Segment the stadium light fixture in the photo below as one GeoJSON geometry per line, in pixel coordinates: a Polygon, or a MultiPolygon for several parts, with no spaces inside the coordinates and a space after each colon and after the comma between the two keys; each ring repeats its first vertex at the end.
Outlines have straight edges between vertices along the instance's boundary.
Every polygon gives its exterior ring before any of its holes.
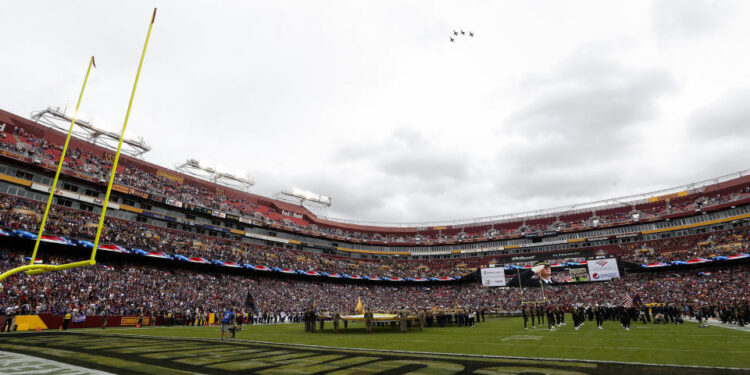
{"type": "MultiPolygon", "coordinates": [[[[72,133],[73,136],[105,147],[115,152],[118,146],[120,135],[117,133],[99,128],[93,125],[92,121],[83,120],[72,115],[67,108],[54,107],[49,107],[45,109],[31,113],[31,117],[35,122],[57,130],[68,132],[67,125],[75,119],[74,123],[75,127],[72,133]]],[[[137,158],[142,158],[142,155],[151,150],[151,147],[147,145],[143,139],[124,139],[123,144],[122,153],[137,158]]]]}
{"type": "Polygon", "coordinates": [[[196,159],[189,159],[185,162],[175,166],[176,170],[187,174],[196,177],[221,185],[242,190],[249,193],[251,187],[255,184],[254,180],[251,176],[239,177],[229,173],[218,171],[214,168],[203,166],[201,162],[196,159]]]}
{"type": "Polygon", "coordinates": [[[275,196],[282,198],[286,198],[285,200],[291,200],[301,205],[305,202],[311,202],[319,205],[325,207],[330,207],[332,203],[331,197],[325,196],[301,189],[297,188],[293,188],[291,189],[282,191],[275,196]]]}

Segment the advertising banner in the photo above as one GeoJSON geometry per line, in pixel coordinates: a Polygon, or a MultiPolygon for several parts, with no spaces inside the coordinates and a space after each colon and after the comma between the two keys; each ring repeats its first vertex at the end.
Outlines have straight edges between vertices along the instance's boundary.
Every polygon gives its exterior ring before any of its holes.
{"type": "Polygon", "coordinates": [[[503,267],[495,267],[493,268],[482,268],[480,272],[481,272],[482,285],[485,287],[493,287],[506,286],[505,271],[503,267]]]}
{"type": "Polygon", "coordinates": [[[616,258],[608,258],[606,259],[601,259],[588,261],[587,266],[588,266],[589,278],[592,281],[597,281],[608,280],[616,278],[620,278],[619,270],[617,264],[616,258]]]}

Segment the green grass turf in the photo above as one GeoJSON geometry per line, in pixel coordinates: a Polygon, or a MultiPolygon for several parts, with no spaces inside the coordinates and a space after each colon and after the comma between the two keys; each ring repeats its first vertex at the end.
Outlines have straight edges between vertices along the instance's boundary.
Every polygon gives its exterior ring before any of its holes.
{"type": "MultiPolygon", "coordinates": [[[[348,329],[341,329],[337,335],[332,332],[332,324],[328,321],[324,331],[313,334],[305,333],[301,324],[265,325],[244,326],[243,331],[237,333],[236,339],[284,343],[319,345],[337,347],[487,355],[598,360],[663,364],[750,368],[750,333],[718,327],[698,328],[697,324],[688,322],[682,325],[659,325],[634,323],[628,333],[616,322],[606,321],[603,330],[598,330],[593,322],[588,322],[578,331],[574,330],[571,322],[555,331],[544,329],[534,329],[524,330],[521,318],[490,319],[472,328],[463,327],[427,328],[422,333],[412,329],[405,334],[398,332],[397,328],[376,328],[372,334],[366,334],[361,323],[350,324],[348,329]]],[[[167,327],[162,328],[120,329],[95,330],[99,332],[158,336],[218,338],[221,333],[217,327],[167,327]]]]}

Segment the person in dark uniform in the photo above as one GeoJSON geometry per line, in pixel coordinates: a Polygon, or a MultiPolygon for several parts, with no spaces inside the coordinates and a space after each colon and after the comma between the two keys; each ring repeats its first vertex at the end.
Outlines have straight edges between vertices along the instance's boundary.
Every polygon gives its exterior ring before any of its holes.
{"type": "Polygon", "coordinates": [[[528,329],[527,324],[529,318],[530,312],[529,307],[527,306],[522,306],[522,310],[521,308],[522,313],[524,328],[524,329],[528,329]]]}
{"type": "Polygon", "coordinates": [[[626,331],[630,331],[630,316],[627,309],[623,306],[619,306],[621,307],[618,307],[618,313],[620,320],[621,324],[625,329],[626,331]]]}
{"type": "Polygon", "coordinates": [[[136,324],[136,328],[140,328],[142,326],[143,322],[144,315],[143,314],[143,309],[141,308],[139,312],[139,316],[136,324]]]}
{"type": "Polygon", "coordinates": [[[540,327],[544,325],[544,310],[543,306],[535,306],[536,310],[537,318],[538,325],[540,325],[540,327]]]}
{"type": "Polygon", "coordinates": [[[401,333],[406,333],[407,323],[407,315],[406,310],[402,310],[399,312],[400,328],[401,333]]]}
{"type": "Polygon", "coordinates": [[[3,328],[0,332],[4,332],[7,328],[7,332],[11,332],[13,328],[13,324],[16,314],[14,309],[9,307],[6,311],[6,319],[3,328]]]}
{"type": "Polygon", "coordinates": [[[70,312],[66,312],[66,313],[63,320],[62,326],[62,330],[67,330],[72,319],[72,316],[70,312]]]}
{"type": "Polygon", "coordinates": [[[420,309],[418,313],[418,324],[419,330],[421,333],[424,329],[425,321],[425,313],[424,309],[420,309]]]}
{"type": "Polygon", "coordinates": [[[602,308],[597,305],[595,305],[593,311],[597,326],[598,329],[603,329],[604,313],[602,309],[602,308]]]}
{"type": "Polygon", "coordinates": [[[305,332],[311,332],[310,325],[310,309],[306,309],[303,313],[303,317],[305,329],[305,332]]]}
{"type": "Polygon", "coordinates": [[[565,312],[558,306],[556,306],[555,311],[555,315],[557,323],[557,326],[560,326],[565,325],[565,312]]]}
{"type": "Polygon", "coordinates": [[[368,334],[372,332],[372,329],[373,315],[369,308],[369,306],[364,314],[365,324],[366,331],[368,334]]]}
{"type": "Polygon", "coordinates": [[[548,328],[553,331],[555,330],[555,321],[554,310],[551,306],[547,306],[546,309],[548,328]]]}

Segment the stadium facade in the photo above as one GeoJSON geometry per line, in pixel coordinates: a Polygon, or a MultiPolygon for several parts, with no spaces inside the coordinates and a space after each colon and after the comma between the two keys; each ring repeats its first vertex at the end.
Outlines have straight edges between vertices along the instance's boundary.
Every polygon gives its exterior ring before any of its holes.
{"type": "MultiPolygon", "coordinates": [[[[393,279],[455,279],[488,264],[527,264],[539,259],[590,258],[608,256],[629,257],[642,249],[632,245],[678,237],[687,237],[746,225],[750,216],[750,176],[743,172],[667,190],[558,209],[450,222],[409,224],[366,224],[318,217],[304,207],[215,184],[125,155],[119,165],[108,217],[150,226],[157,230],[174,230],[246,244],[292,250],[299,254],[318,254],[335,259],[366,261],[396,259],[417,265],[420,261],[457,266],[452,274],[400,275],[393,279]]],[[[64,133],[5,111],[0,112],[0,194],[44,202],[64,140],[64,133]]],[[[55,202],[56,205],[95,214],[100,211],[108,166],[114,151],[73,137],[55,202]]],[[[129,243],[108,244],[138,255],[174,258],[201,263],[213,263],[234,267],[249,264],[239,259],[220,259],[207,255],[139,248],[129,243]]],[[[301,271],[271,263],[250,265],[280,272],[301,271]]],[[[69,242],[85,245],[88,239],[48,233],[69,242]]],[[[308,275],[345,275],[333,269],[311,270],[308,275]]],[[[366,275],[370,278],[384,279],[381,275],[366,275]]]]}

